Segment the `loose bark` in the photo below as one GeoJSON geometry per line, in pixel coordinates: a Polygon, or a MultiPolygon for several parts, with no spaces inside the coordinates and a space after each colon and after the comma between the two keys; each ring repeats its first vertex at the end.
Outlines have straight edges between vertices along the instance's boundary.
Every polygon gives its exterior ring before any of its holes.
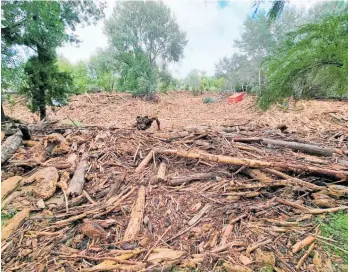
{"type": "Polygon", "coordinates": [[[170,155],[174,155],[191,159],[199,159],[205,161],[210,161],[218,163],[222,163],[241,166],[245,166],[253,168],[278,168],[298,172],[309,172],[313,174],[325,175],[335,177],[341,179],[348,179],[348,171],[338,171],[330,169],[325,169],[317,167],[311,166],[301,165],[282,162],[269,162],[265,161],[242,158],[220,155],[216,155],[203,152],[187,151],[183,150],[167,149],[157,149],[156,152],[160,154],[170,155]]]}
{"type": "Polygon", "coordinates": [[[132,210],[131,217],[123,238],[124,241],[134,240],[137,236],[141,228],[141,225],[143,220],[143,216],[145,204],[145,187],[141,186],[139,189],[138,193],[138,197],[136,201],[135,205],[132,210]]]}
{"type": "Polygon", "coordinates": [[[256,249],[261,246],[263,246],[267,244],[271,243],[274,241],[271,239],[267,239],[267,240],[255,243],[252,245],[248,246],[247,251],[246,249],[246,254],[248,255],[256,249]]]}
{"type": "Polygon", "coordinates": [[[87,171],[89,154],[87,153],[83,153],[83,154],[75,172],[72,179],[71,179],[67,194],[70,194],[74,196],[80,195],[82,193],[85,181],[85,172],[87,171]]]}
{"type": "Polygon", "coordinates": [[[140,173],[144,170],[147,165],[151,160],[153,157],[153,150],[151,150],[148,154],[138,166],[135,170],[135,173],[140,173]]]}
{"type": "Polygon", "coordinates": [[[15,134],[7,138],[3,144],[2,143],[1,152],[1,164],[5,163],[7,160],[13,156],[21,144],[22,144],[23,136],[22,132],[19,129],[15,134]]]}
{"type": "Polygon", "coordinates": [[[160,182],[165,180],[166,168],[166,164],[162,162],[159,167],[157,174],[157,182],[160,182]]]}
{"type": "Polygon", "coordinates": [[[181,185],[181,184],[193,181],[198,181],[207,180],[216,177],[217,174],[215,173],[196,173],[198,174],[193,174],[189,176],[184,176],[170,177],[168,183],[170,184],[168,185],[176,186],[181,185]]]}

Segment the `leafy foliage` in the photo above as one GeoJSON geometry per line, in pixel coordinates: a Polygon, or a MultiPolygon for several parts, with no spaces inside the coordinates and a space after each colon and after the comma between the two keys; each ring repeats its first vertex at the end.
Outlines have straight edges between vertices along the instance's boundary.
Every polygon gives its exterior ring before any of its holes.
{"type": "Polygon", "coordinates": [[[156,62],[160,59],[165,62],[178,62],[183,56],[183,52],[184,48],[187,43],[186,34],[180,30],[178,25],[171,13],[169,8],[162,2],[147,1],[145,2],[118,2],[110,19],[106,21],[105,27],[107,36],[108,36],[112,55],[120,62],[120,72],[121,78],[118,83],[119,90],[127,90],[135,94],[151,93],[156,91],[156,84],[158,68],[156,62]]]}
{"type": "Polygon", "coordinates": [[[91,0],[83,1],[3,1],[1,4],[3,14],[2,21],[2,39],[6,47],[9,48],[19,45],[25,46],[32,49],[34,56],[29,59],[25,68],[27,84],[23,89],[32,99],[32,109],[40,108],[40,116],[42,120],[46,115],[46,105],[53,97],[62,99],[64,95],[68,90],[67,85],[69,81],[63,82],[68,79],[66,73],[60,73],[55,65],[56,57],[56,48],[66,42],[78,42],[77,38],[74,34],[77,24],[84,22],[89,23],[93,22],[103,16],[103,4],[97,5],[91,0]]]}
{"type": "Polygon", "coordinates": [[[348,15],[344,14],[339,16],[329,16],[320,23],[308,24],[304,25],[297,30],[289,34],[288,38],[281,46],[276,54],[269,58],[265,64],[267,70],[268,80],[268,86],[262,94],[260,101],[260,106],[265,109],[272,103],[283,100],[291,96],[298,97],[311,97],[337,95],[340,96],[347,96],[348,92],[348,33],[347,29],[348,25],[348,15]]]}

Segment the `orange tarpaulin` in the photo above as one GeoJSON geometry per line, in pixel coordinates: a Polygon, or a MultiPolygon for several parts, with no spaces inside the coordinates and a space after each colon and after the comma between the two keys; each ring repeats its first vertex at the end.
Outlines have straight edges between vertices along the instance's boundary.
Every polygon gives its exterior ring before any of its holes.
{"type": "Polygon", "coordinates": [[[228,97],[228,104],[232,104],[237,103],[243,100],[245,95],[245,93],[237,93],[233,95],[228,97]]]}

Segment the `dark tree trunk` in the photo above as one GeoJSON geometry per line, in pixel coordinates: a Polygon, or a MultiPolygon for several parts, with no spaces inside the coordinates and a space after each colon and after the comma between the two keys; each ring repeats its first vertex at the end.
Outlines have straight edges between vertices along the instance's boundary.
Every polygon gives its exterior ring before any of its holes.
{"type": "MultiPolygon", "coordinates": [[[[42,120],[46,118],[46,101],[45,92],[47,81],[48,80],[46,71],[42,70],[40,72],[40,82],[38,87],[39,91],[38,95],[36,98],[40,113],[40,120],[42,120]]],[[[38,58],[41,63],[42,64],[43,64],[49,61],[50,57],[48,52],[42,47],[38,45],[37,46],[38,54],[38,58]]]]}
{"type": "Polygon", "coordinates": [[[4,122],[8,120],[8,119],[4,112],[3,105],[1,102],[1,122],[4,122]]]}

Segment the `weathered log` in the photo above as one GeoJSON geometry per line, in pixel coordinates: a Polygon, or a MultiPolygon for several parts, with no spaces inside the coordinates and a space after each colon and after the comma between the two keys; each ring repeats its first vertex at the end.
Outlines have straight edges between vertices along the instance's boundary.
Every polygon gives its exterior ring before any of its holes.
{"type": "Polygon", "coordinates": [[[153,157],[153,150],[151,150],[148,154],[141,162],[137,167],[135,170],[135,173],[141,173],[147,165],[151,160],[153,157]]]}
{"type": "Polygon", "coordinates": [[[314,145],[301,143],[295,142],[290,142],[279,140],[275,140],[264,138],[263,137],[262,142],[262,143],[267,144],[280,146],[292,149],[292,150],[299,151],[306,153],[319,155],[326,156],[332,156],[332,154],[336,151],[334,150],[329,148],[325,148],[314,145]]]}
{"type": "Polygon", "coordinates": [[[236,142],[262,142],[263,144],[280,146],[292,149],[292,150],[299,151],[310,154],[325,156],[332,156],[333,153],[343,153],[336,149],[334,149],[321,147],[316,145],[300,143],[298,142],[292,142],[280,140],[276,140],[265,138],[259,138],[253,137],[255,138],[242,138],[232,139],[236,142]]]}
{"type": "Polygon", "coordinates": [[[246,166],[252,168],[278,168],[291,171],[298,172],[309,172],[313,174],[330,176],[345,180],[348,179],[348,171],[338,171],[330,169],[325,169],[317,167],[281,162],[269,162],[265,161],[242,158],[220,155],[216,155],[204,152],[188,151],[183,150],[165,149],[157,149],[154,151],[160,154],[170,155],[174,155],[191,159],[199,159],[205,161],[212,161],[212,162],[228,164],[242,166],[246,166]]]}
{"type": "Polygon", "coordinates": [[[75,196],[79,195],[82,193],[85,181],[85,172],[87,171],[89,154],[86,151],[82,156],[80,161],[74,174],[70,182],[69,187],[67,193],[68,194],[75,196]]]}
{"type": "Polygon", "coordinates": [[[136,238],[140,231],[143,219],[143,215],[145,206],[145,187],[141,186],[139,189],[138,193],[138,197],[134,206],[131,213],[131,217],[123,238],[124,241],[134,240],[136,238]]]}
{"type": "Polygon", "coordinates": [[[7,160],[13,156],[21,144],[22,144],[23,136],[22,132],[19,129],[15,134],[7,138],[3,144],[2,143],[1,152],[1,164],[5,163],[7,160]]]}
{"type": "Polygon", "coordinates": [[[176,186],[189,182],[196,181],[207,180],[216,177],[217,174],[215,173],[198,173],[188,176],[183,176],[169,177],[168,185],[176,186]]]}

